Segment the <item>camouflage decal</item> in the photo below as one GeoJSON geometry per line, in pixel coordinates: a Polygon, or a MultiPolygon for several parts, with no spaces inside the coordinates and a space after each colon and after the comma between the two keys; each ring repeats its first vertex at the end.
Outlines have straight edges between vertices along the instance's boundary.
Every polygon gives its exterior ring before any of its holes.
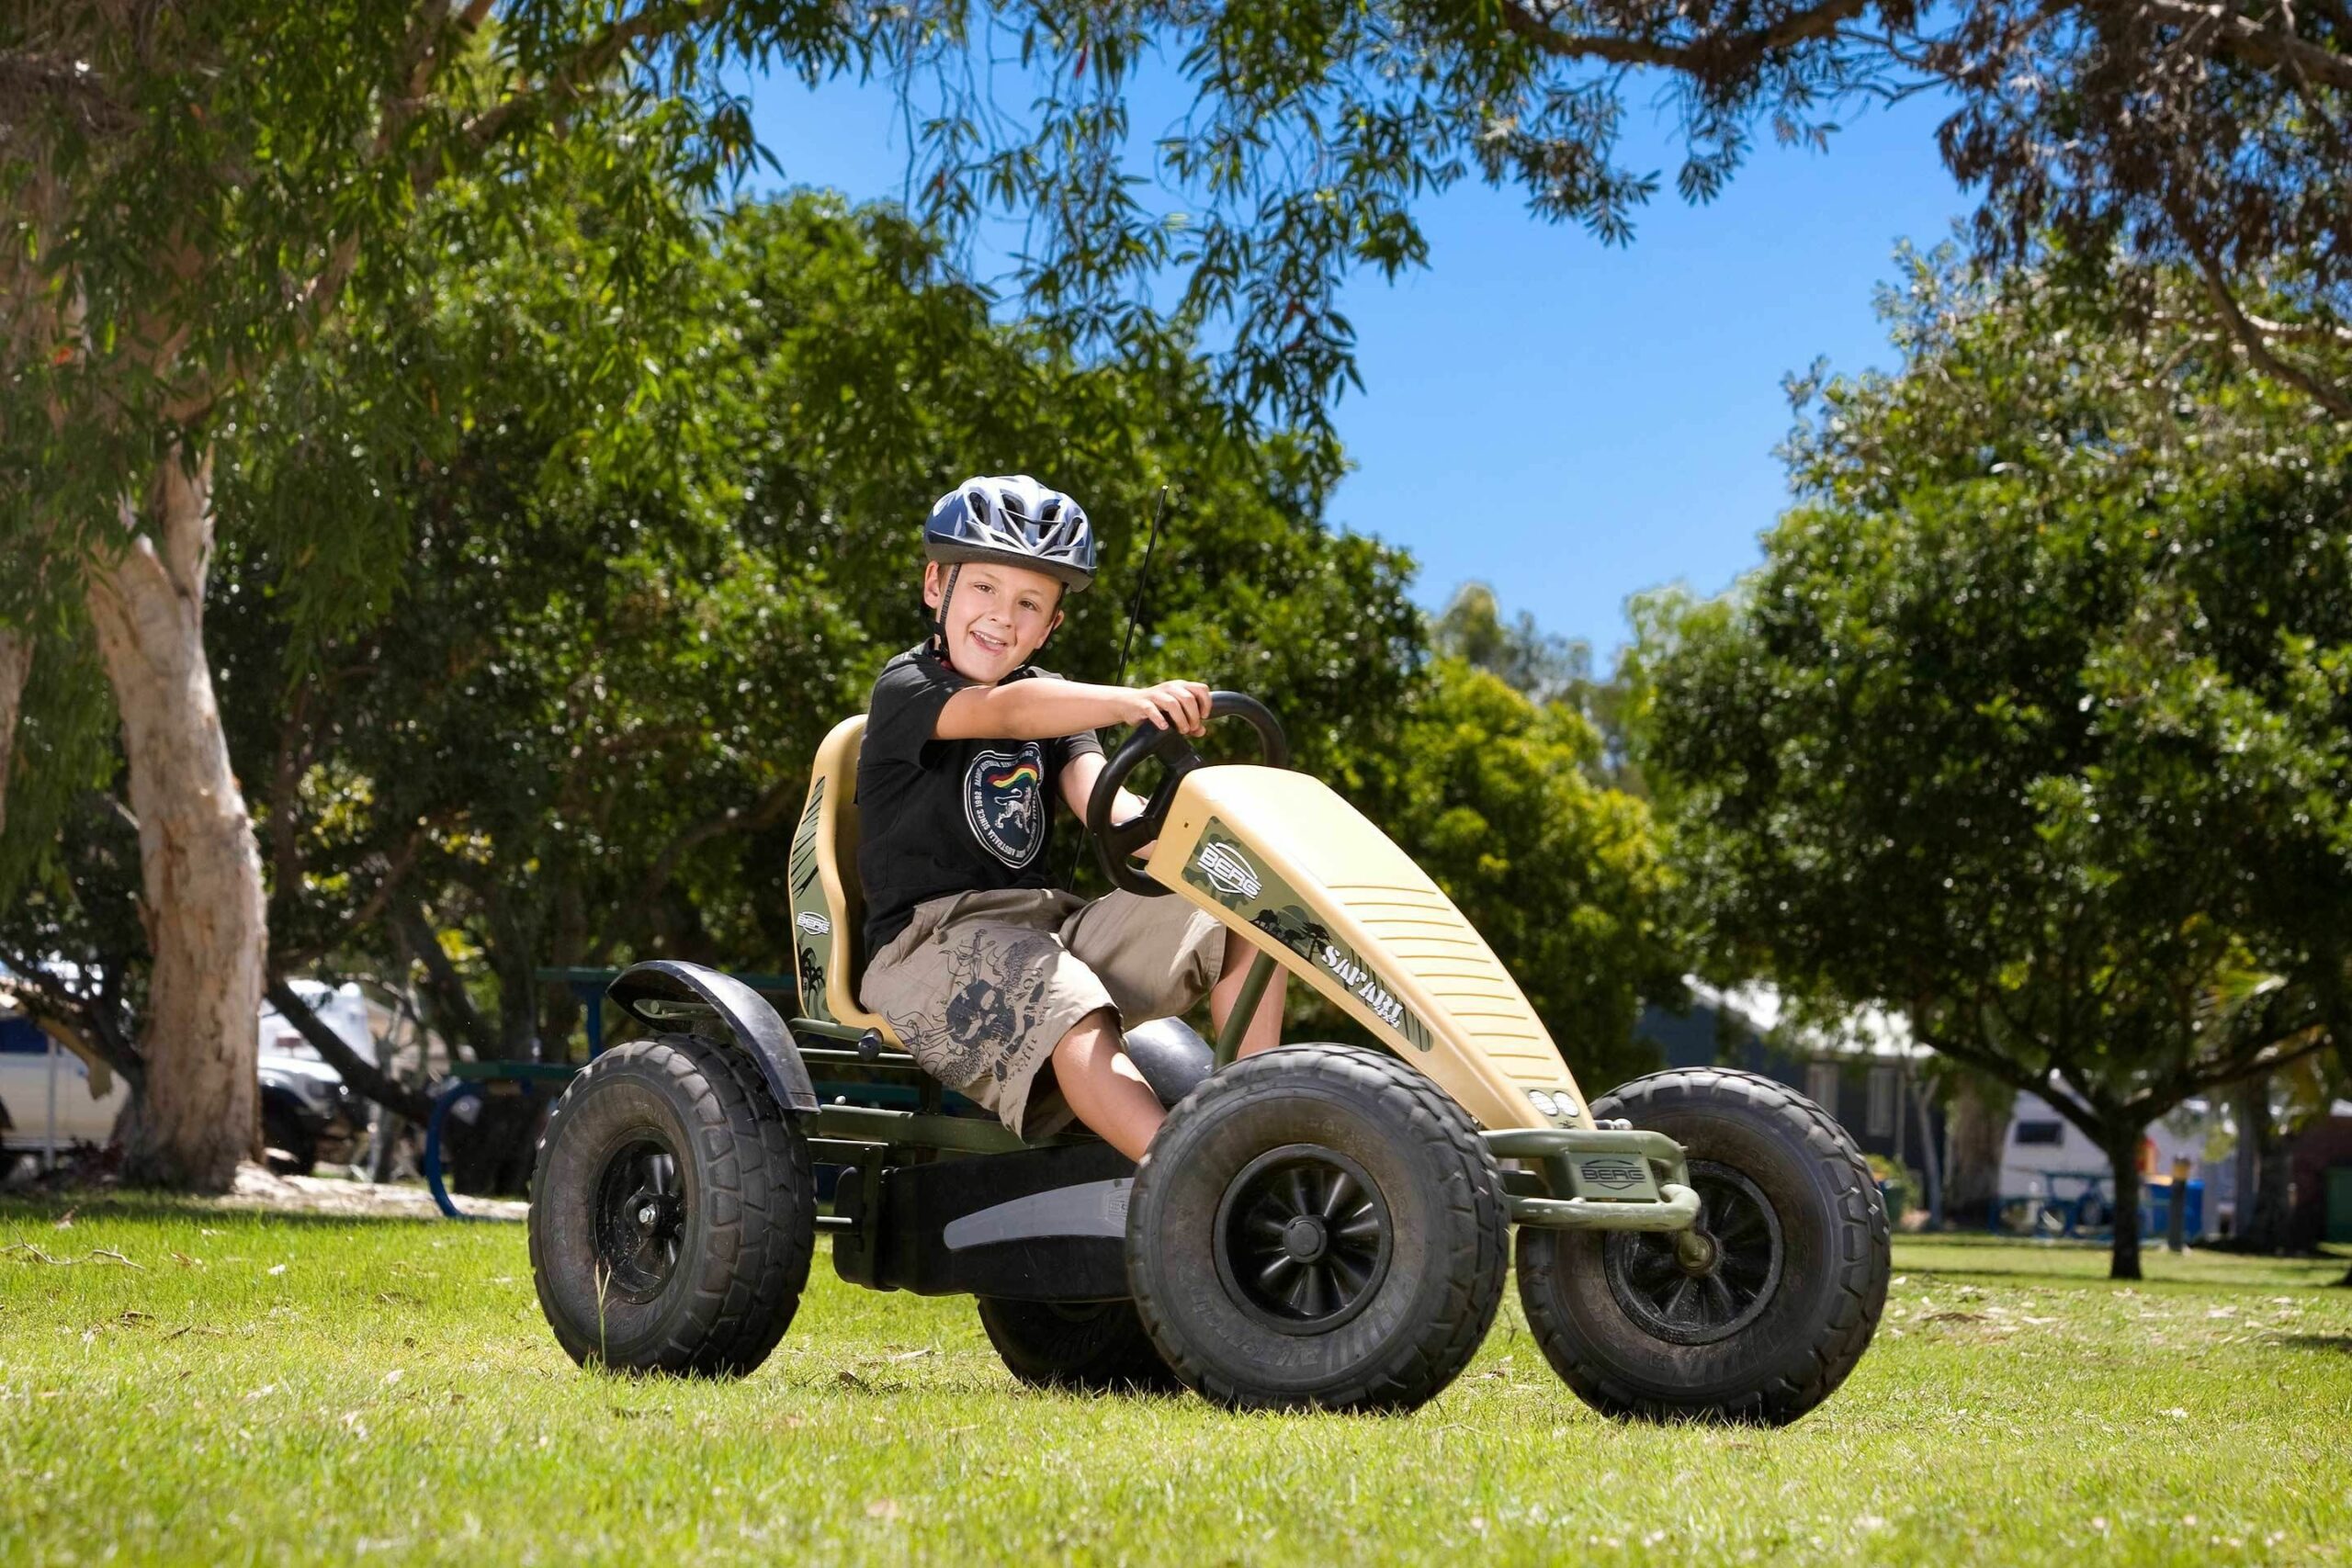
{"type": "Polygon", "coordinates": [[[1433,1040],[1426,1025],[1399,1001],[1394,992],[1351,945],[1338,938],[1307,909],[1300,896],[1215,818],[1208,820],[1183,871],[1184,880],[1324,972],[1417,1051],[1430,1051],[1433,1040]]]}
{"type": "Polygon", "coordinates": [[[818,842],[826,780],[821,775],[813,779],[807,803],[796,830],[787,868],[795,923],[803,934],[797,955],[801,1016],[826,1021],[834,1021],[826,996],[823,957],[830,950],[831,921],[819,867],[818,842]]]}

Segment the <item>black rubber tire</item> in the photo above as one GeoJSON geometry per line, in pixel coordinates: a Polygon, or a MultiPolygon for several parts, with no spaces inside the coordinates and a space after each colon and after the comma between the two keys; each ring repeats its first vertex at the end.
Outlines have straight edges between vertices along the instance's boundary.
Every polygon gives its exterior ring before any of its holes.
{"type": "Polygon", "coordinates": [[[1888,1224],[1867,1164],[1850,1136],[1833,1118],[1792,1089],[1758,1076],[1724,1068],[1671,1070],[1637,1079],[1591,1105],[1592,1115],[1666,1134],[1683,1145],[1702,1194],[1737,1176],[1770,1206],[1779,1258],[1769,1282],[1706,1343],[1677,1343],[1640,1323],[1623,1303],[1629,1247],[1665,1242],[1521,1226],[1517,1257],[1520,1296],[1536,1342],[1573,1393],[1610,1416],[1780,1425],[1806,1414],[1836,1390],[1866,1350],[1883,1311],[1889,1275],[1888,1224]]]}
{"type": "Polygon", "coordinates": [[[288,1107],[266,1099],[262,1110],[262,1133],[268,1169],[278,1175],[311,1175],[317,1164],[316,1139],[299,1113],[288,1107]]]}
{"type": "Polygon", "coordinates": [[[1423,1075],[1389,1055],[1352,1046],[1306,1043],[1247,1058],[1216,1073],[1174,1109],[1139,1167],[1130,1201],[1126,1246],[1129,1280],[1142,1321],[1164,1359],[1186,1385],[1225,1406],[1392,1411],[1412,1409],[1440,1393],[1464,1368],[1493,1323],[1509,1268],[1508,1224],[1496,1166],[1468,1115],[1423,1075]],[[1351,1163],[1385,1210],[1384,1249],[1343,1318],[1323,1328],[1277,1327],[1228,1269],[1235,1221],[1226,1203],[1252,1190],[1251,1166],[1294,1147],[1351,1163]]]}
{"type": "Polygon", "coordinates": [[[1068,1392],[1172,1393],[1182,1387],[1151,1341],[1131,1301],[1045,1303],[981,1296],[976,1302],[983,1330],[1015,1379],[1033,1386],[1068,1392]]]}
{"type": "Polygon", "coordinates": [[[571,1082],[548,1120],[538,1147],[528,1229],[533,1275],[540,1303],[560,1344],[576,1362],[640,1371],[733,1377],[759,1367],[788,1327],[806,1281],[816,1234],[813,1181],[806,1138],[772,1096],[750,1055],[733,1045],[682,1034],[608,1049],[571,1082]],[[600,1251],[599,1215],[610,1179],[635,1149],[664,1150],[673,1163],[675,1261],[637,1291],[617,1290],[609,1238],[600,1251]]]}

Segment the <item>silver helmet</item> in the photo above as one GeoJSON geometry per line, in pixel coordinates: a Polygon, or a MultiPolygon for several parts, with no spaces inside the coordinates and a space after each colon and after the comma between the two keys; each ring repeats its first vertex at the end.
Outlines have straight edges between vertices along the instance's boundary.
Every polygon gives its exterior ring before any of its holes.
{"type": "Polygon", "coordinates": [[[1041,571],[1060,581],[1070,592],[1089,588],[1096,570],[1096,542],[1085,512],[1074,500],[1026,475],[977,476],[967,479],[936,502],[923,530],[928,558],[952,565],[988,560],[1041,571]]]}

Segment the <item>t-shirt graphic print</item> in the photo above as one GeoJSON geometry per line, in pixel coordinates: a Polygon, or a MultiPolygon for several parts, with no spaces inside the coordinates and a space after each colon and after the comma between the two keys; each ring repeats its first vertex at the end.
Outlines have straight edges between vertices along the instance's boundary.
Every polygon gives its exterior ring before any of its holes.
{"type": "Polygon", "coordinates": [[[1015,869],[1026,868],[1039,852],[1046,840],[1045,762],[1041,744],[1033,740],[1022,744],[1016,752],[990,748],[977,752],[967,769],[963,793],[967,821],[976,840],[1006,864],[1015,869]]]}

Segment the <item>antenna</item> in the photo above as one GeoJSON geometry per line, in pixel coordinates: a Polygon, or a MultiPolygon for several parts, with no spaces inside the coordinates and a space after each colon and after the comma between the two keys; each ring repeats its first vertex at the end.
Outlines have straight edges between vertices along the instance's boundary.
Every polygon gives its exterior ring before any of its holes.
{"type": "Polygon", "coordinates": [[[1164,483],[1159,490],[1151,529],[1140,568],[1138,584],[1130,604],[1128,619],[1114,685],[1122,685],[1143,602],[1148,587],[1152,556],[1162,528],[1170,488],[1164,483]]]}
{"type": "MultiPolygon", "coordinates": [[[[1116,671],[1112,685],[1122,685],[1145,597],[1148,589],[1152,557],[1162,530],[1170,494],[1170,486],[1162,483],[1156,498],[1152,525],[1141,563],[1137,585],[1131,602],[1116,671]]],[[[1074,884],[1085,860],[1084,830],[1082,823],[1077,852],[1068,881],[1074,884]]]]}

